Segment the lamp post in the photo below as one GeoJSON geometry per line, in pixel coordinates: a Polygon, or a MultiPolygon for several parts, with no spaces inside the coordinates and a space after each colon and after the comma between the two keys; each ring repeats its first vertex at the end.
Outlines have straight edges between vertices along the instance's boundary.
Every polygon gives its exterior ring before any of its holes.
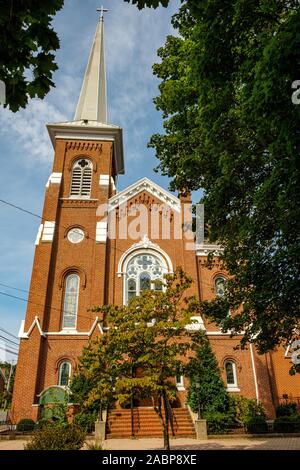
{"type": "Polygon", "coordinates": [[[201,408],[200,391],[200,385],[201,387],[200,381],[200,377],[198,376],[196,380],[196,385],[197,394],[198,406],[198,421],[202,419],[201,414],[201,408]]]}

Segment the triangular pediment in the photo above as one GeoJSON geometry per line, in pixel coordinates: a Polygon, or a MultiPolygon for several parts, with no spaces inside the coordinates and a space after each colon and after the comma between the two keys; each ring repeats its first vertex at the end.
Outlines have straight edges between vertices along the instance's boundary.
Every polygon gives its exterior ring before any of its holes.
{"type": "Polygon", "coordinates": [[[177,212],[181,212],[181,207],[179,198],[178,198],[160,186],[149,179],[145,177],[137,181],[137,182],[126,188],[109,199],[109,211],[113,210],[125,203],[140,193],[145,191],[152,195],[164,204],[166,204],[172,209],[177,212]]]}

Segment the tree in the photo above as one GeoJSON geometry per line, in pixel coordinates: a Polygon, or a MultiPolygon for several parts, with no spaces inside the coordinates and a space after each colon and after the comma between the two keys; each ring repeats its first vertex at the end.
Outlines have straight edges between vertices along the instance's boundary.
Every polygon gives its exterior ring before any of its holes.
{"type": "Polygon", "coordinates": [[[217,361],[210,344],[204,332],[200,331],[197,336],[194,337],[193,348],[195,355],[189,363],[187,372],[190,380],[190,384],[188,400],[193,411],[197,412],[200,402],[202,414],[213,412],[219,412],[224,413],[228,411],[229,405],[229,396],[221,377],[217,361]],[[197,389],[197,382],[199,387],[197,389]]]}
{"type": "Polygon", "coordinates": [[[162,62],[154,65],[154,73],[160,80],[160,94],[155,100],[156,107],[163,112],[165,133],[152,136],[150,146],[154,148],[160,161],[158,171],[172,178],[171,189],[203,189],[206,221],[210,229],[209,240],[223,245],[224,251],[221,260],[230,277],[224,297],[203,305],[204,313],[222,326],[224,330],[231,329],[235,332],[244,332],[242,347],[249,341],[254,342],[261,354],[296,337],[300,326],[299,291],[300,256],[300,228],[299,199],[300,177],[299,165],[300,133],[299,129],[300,107],[292,103],[292,84],[299,76],[300,52],[300,10],[299,1],[241,0],[218,0],[204,1],[186,0],[172,21],[180,37],[169,36],[164,46],[157,52],[162,62]]]}
{"type": "Polygon", "coordinates": [[[199,302],[193,297],[186,297],[186,291],[192,282],[179,267],[175,273],[165,277],[165,291],[150,290],[131,300],[129,306],[117,306],[113,305],[96,308],[96,310],[102,312],[106,323],[109,325],[109,331],[100,337],[88,347],[88,353],[84,352],[80,362],[80,370],[88,380],[92,377],[92,387],[85,398],[87,404],[99,397],[99,388],[105,379],[106,369],[98,366],[103,363],[113,365],[114,379],[110,387],[116,400],[122,405],[127,404],[133,396],[137,398],[152,397],[154,408],[159,417],[164,437],[164,447],[169,450],[169,425],[173,426],[170,404],[176,399],[176,388],[174,379],[180,370],[184,369],[188,354],[191,349],[191,334],[186,327],[191,322],[191,316],[196,314],[199,309],[199,302]]]}
{"type": "Polygon", "coordinates": [[[6,104],[14,113],[28,104],[28,98],[38,97],[43,98],[54,85],[52,78],[53,73],[57,68],[54,52],[59,48],[59,40],[51,25],[52,18],[63,6],[63,0],[45,0],[41,2],[37,0],[21,0],[15,1],[1,1],[0,8],[0,78],[6,85],[6,104]]]}
{"type": "Polygon", "coordinates": [[[143,9],[145,7],[153,8],[157,8],[159,6],[167,7],[169,4],[169,0],[124,0],[125,2],[130,3],[137,6],[139,9],[143,9]]]}

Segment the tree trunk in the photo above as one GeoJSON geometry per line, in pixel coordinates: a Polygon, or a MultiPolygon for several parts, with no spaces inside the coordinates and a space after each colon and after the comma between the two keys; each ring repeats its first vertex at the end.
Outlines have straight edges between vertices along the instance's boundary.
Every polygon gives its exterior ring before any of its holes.
{"type": "Polygon", "coordinates": [[[170,450],[169,430],[169,402],[165,392],[164,390],[163,395],[163,399],[165,416],[164,435],[164,449],[166,450],[170,450]]]}

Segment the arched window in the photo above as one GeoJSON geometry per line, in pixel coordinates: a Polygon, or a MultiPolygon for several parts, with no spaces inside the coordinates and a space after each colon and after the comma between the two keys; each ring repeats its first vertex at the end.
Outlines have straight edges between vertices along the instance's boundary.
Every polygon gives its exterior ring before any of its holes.
{"type": "Polygon", "coordinates": [[[152,289],[153,290],[161,291],[163,287],[162,284],[163,277],[167,272],[166,268],[158,257],[150,253],[142,253],[132,257],[127,265],[126,274],[126,293],[125,298],[126,304],[132,298],[139,295],[143,291],[152,289]]]}
{"type": "Polygon", "coordinates": [[[72,172],[72,176],[70,194],[71,197],[84,197],[88,198],[91,194],[92,178],[92,173],[93,167],[91,161],[87,159],[80,159],[75,162],[73,166],[72,172]]]}
{"type": "Polygon", "coordinates": [[[214,281],[215,295],[219,298],[223,297],[225,292],[227,279],[223,276],[217,276],[214,281]]]}
{"type": "Polygon", "coordinates": [[[70,362],[66,361],[65,361],[61,363],[59,367],[58,380],[58,385],[63,386],[68,386],[70,380],[71,372],[71,366],[70,362]]]}
{"type": "Polygon", "coordinates": [[[64,300],[63,313],[63,322],[62,326],[64,329],[75,328],[77,319],[78,303],[79,291],[80,279],[77,274],[71,274],[66,277],[65,284],[64,300]]]}
{"type": "Polygon", "coordinates": [[[237,381],[236,366],[235,362],[231,360],[227,360],[225,363],[226,385],[227,384],[227,389],[236,389],[238,386],[237,381]]]}

